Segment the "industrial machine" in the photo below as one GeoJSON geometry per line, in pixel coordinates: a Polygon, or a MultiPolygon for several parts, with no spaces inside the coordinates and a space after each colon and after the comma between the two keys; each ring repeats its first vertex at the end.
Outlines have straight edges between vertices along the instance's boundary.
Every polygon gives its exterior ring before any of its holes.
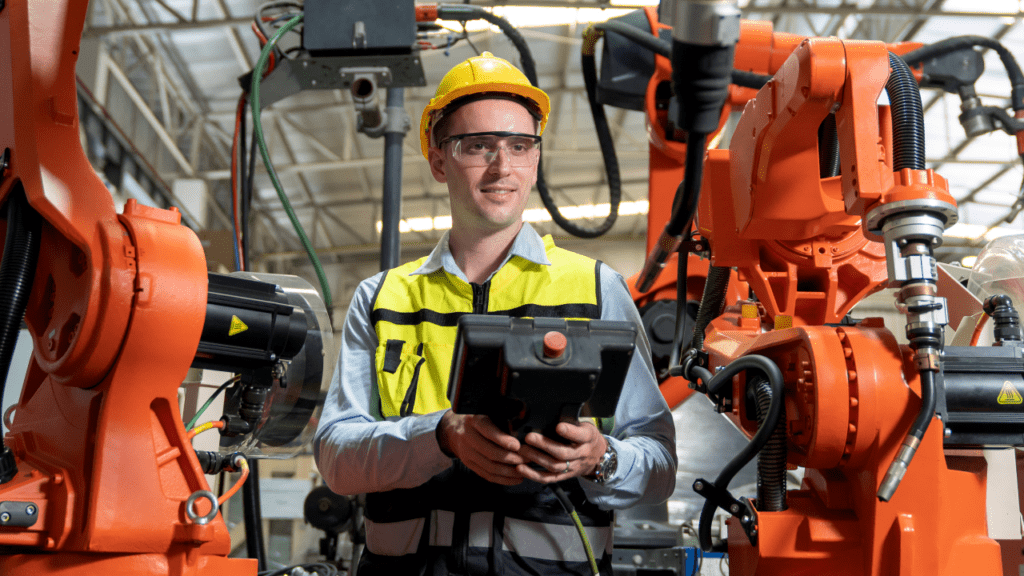
{"type": "Polygon", "coordinates": [[[0,359],[5,380],[22,318],[32,337],[34,350],[22,392],[0,452],[0,574],[250,575],[256,572],[256,560],[226,558],[232,546],[218,504],[203,474],[247,466],[246,459],[302,442],[305,427],[315,417],[325,373],[323,350],[331,331],[323,303],[310,285],[292,277],[208,274],[204,253],[194,232],[182,226],[179,211],[151,208],[129,201],[122,214],[115,213],[112,197],[88,162],[80,144],[76,108],[75,63],[87,2],[27,0],[0,4],[0,118],[0,201],[4,206],[4,254],[0,270],[0,359]],[[189,441],[203,426],[187,431],[179,413],[178,388],[191,365],[238,373],[228,393],[228,414],[206,427],[220,427],[225,435],[224,451],[197,454],[189,441]]]}
{"type": "MultiPolygon", "coordinates": [[[[634,294],[661,354],[662,389],[672,405],[698,389],[753,439],[715,480],[701,479],[693,487],[708,499],[700,531],[703,546],[712,547],[706,525],[716,507],[729,511],[729,567],[735,574],[1002,574],[1000,549],[985,527],[986,469],[979,448],[1024,445],[1024,416],[1018,399],[1024,365],[1017,310],[998,295],[986,301],[999,347],[944,347],[942,331],[949,318],[932,252],[958,214],[943,177],[924,168],[918,84],[956,91],[964,99],[964,127],[973,135],[997,128],[1018,135],[1024,125],[1004,111],[980,106],[971,86],[979,66],[973,38],[931,47],[774,34],[769,24],[741,22],[732,3],[675,1],[642,13],[639,26],[610,22],[587,34],[583,55],[592,64],[598,35],[619,35],[649,51],[650,77],[642,93],[622,92],[623,101],[646,110],[651,134],[651,208],[648,243],[652,255],[634,294]],[[885,286],[894,287],[907,314],[906,347],[875,320],[849,321],[846,313],[865,296],[885,286]],[[736,498],[728,490],[732,473],[757,455],[760,486],[755,500],[736,498]],[[744,107],[727,148],[709,148],[731,111],[744,107]],[[787,492],[783,478],[791,465],[807,468],[802,489],[787,492]],[[656,273],[675,260],[675,277],[656,273]],[[885,89],[890,105],[876,104],[885,89]]],[[[0,271],[0,368],[5,373],[22,317],[34,338],[33,360],[0,459],[0,574],[254,574],[255,561],[226,558],[231,542],[202,472],[243,463],[232,454],[293,442],[312,413],[306,379],[288,377],[292,358],[315,363],[325,324],[311,290],[288,290],[279,279],[208,275],[202,249],[177,212],[129,204],[120,215],[80,149],[73,71],[87,4],[65,0],[21,0],[0,6],[0,200],[6,208],[4,255],[0,271]],[[190,364],[240,371],[223,424],[227,455],[196,455],[177,410],[176,390],[190,364]]],[[[416,61],[400,37],[374,70],[340,77],[349,87],[390,86],[388,70],[416,61]]],[[[484,18],[473,6],[419,7],[415,20],[484,18]]],[[[349,55],[312,37],[309,55],[347,70],[349,55]]],[[[1007,53],[1014,113],[1024,116],[1024,78],[1007,53]]],[[[353,49],[364,49],[374,40],[366,25],[351,27],[353,49]]],[[[283,63],[280,69],[311,85],[318,77],[283,63]]]]}
{"type": "MultiPolygon", "coordinates": [[[[717,508],[730,514],[727,547],[731,574],[1003,574],[1001,550],[986,526],[986,467],[981,448],[1020,446],[1024,412],[1012,393],[1021,383],[1019,318],[1006,297],[988,299],[985,311],[1001,315],[997,346],[944,348],[943,328],[950,318],[933,252],[958,215],[944,178],[925,168],[919,83],[959,93],[964,101],[962,122],[970,135],[1000,128],[1016,136],[1023,127],[1005,111],[980,108],[971,85],[980,73],[977,39],[959,39],[933,46],[801,37],[773,32],[769,23],[742,22],[730,2],[663,2],[660,15],[648,9],[645,19],[596,25],[584,43],[584,63],[601,33],[646,49],[649,80],[642,95],[626,86],[602,85],[615,106],[644,106],[651,138],[648,262],[635,280],[634,295],[653,341],[662,347],[662,389],[673,406],[697,389],[752,438],[714,480],[698,479],[693,488],[708,500],[699,523],[701,547],[711,550],[710,522],[717,508]],[[900,346],[878,319],[850,320],[847,313],[860,299],[884,287],[896,288],[897,303],[906,313],[908,346],[900,346]],[[733,474],[758,456],[757,499],[735,498],[727,489],[733,474]],[[743,109],[726,148],[709,147],[732,111],[743,109]],[[786,471],[799,465],[807,470],[800,490],[786,491],[786,471]],[[657,277],[668,259],[677,265],[675,276],[657,277]],[[884,89],[890,104],[876,103],[884,89]]],[[[1011,78],[1013,111],[1020,111],[1020,69],[1004,48],[1000,54],[1011,78]]],[[[603,68],[618,61],[606,46],[603,68]]],[[[1016,573],[1019,556],[1008,561],[1005,573],[1016,573]]]]}

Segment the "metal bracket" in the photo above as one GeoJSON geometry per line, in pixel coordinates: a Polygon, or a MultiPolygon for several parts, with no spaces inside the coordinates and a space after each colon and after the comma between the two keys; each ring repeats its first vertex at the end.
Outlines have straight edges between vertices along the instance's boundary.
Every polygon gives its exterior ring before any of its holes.
{"type": "Polygon", "coordinates": [[[375,85],[385,87],[390,86],[392,77],[390,68],[382,66],[378,67],[343,67],[339,69],[339,74],[342,81],[345,85],[350,85],[358,79],[362,77],[373,77],[375,81],[375,85]]]}
{"type": "MultiPolygon", "coordinates": [[[[6,148],[3,153],[0,157],[0,182],[3,182],[6,176],[6,173],[9,167],[10,163],[11,152],[10,148],[6,148]]],[[[0,10],[4,9],[3,8],[3,0],[0,0],[0,10]]]]}
{"type": "Polygon", "coordinates": [[[0,503],[0,526],[25,527],[31,527],[36,523],[39,517],[37,505],[33,502],[4,501],[0,503]]]}
{"type": "Polygon", "coordinates": [[[718,508],[725,510],[738,520],[752,546],[757,546],[758,538],[757,512],[750,500],[744,497],[738,500],[731,495],[727,489],[719,488],[709,481],[701,478],[694,482],[693,487],[694,491],[709,501],[718,508]]]}

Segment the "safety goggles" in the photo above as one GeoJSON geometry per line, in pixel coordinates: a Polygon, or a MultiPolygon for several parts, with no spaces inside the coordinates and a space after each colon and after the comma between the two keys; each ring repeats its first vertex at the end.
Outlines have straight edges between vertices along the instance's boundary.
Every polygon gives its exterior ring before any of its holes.
{"type": "Polygon", "coordinates": [[[536,165],[539,159],[542,137],[535,135],[502,131],[491,131],[451,135],[441,141],[438,147],[443,147],[447,142],[452,142],[451,152],[455,161],[466,166],[489,166],[500,150],[505,149],[507,159],[511,166],[523,167],[536,165]]]}

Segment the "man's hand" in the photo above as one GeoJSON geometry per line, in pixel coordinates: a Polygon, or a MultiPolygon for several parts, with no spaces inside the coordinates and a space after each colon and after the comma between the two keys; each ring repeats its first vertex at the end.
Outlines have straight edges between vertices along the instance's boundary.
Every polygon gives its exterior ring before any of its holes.
{"type": "Polygon", "coordinates": [[[518,472],[525,478],[540,483],[551,483],[589,474],[595,469],[602,456],[607,450],[607,440],[591,422],[575,423],[562,422],[557,425],[556,432],[571,443],[566,444],[553,440],[537,432],[531,432],[525,437],[526,444],[518,452],[529,461],[539,465],[544,470],[536,470],[525,463],[517,467],[518,472]]]}
{"type": "Polygon", "coordinates": [[[521,443],[514,437],[499,430],[486,415],[464,415],[456,414],[449,410],[443,416],[438,426],[437,437],[442,451],[459,459],[471,470],[486,480],[501,485],[517,485],[525,479],[519,469],[525,466],[526,460],[516,452],[521,449],[521,443]]]}

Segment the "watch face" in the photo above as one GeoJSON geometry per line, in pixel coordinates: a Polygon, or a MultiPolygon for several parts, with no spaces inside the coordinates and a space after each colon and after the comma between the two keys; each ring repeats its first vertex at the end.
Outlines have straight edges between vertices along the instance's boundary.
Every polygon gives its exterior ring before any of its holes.
{"type": "Polygon", "coordinates": [[[605,458],[602,463],[601,470],[603,479],[606,479],[612,475],[613,475],[617,467],[617,455],[613,449],[609,448],[605,458]]]}

